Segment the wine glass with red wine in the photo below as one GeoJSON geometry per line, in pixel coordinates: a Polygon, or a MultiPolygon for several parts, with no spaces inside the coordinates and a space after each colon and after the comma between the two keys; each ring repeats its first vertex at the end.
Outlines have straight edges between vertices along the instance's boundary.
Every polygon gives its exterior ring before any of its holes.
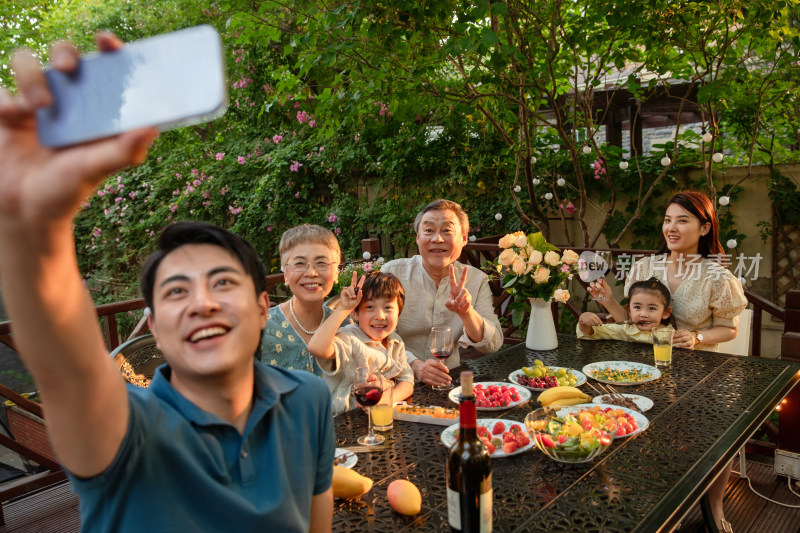
{"type": "Polygon", "coordinates": [[[381,444],[385,441],[385,437],[375,434],[372,424],[371,408],[379,402],[382,396],[383,386],[383,375],[373,367],[369,365],[365,365],[356,367],[356,372],[355,381],[351,387],[351,391],[359,407],[367,407],[369,430],[368,434],[357,439],[358,444],[369,446],[381,444]]]}
{"type": "MultiPolygon", "coordinates": [[[[431,353],[435,358],[443,363],[452,353],[454,346],[454,342],[450,328],[446,326],[435,326],[431,328],[430,343],[430,349],[431,353]]],[[[444,386],[433,385],[433,390],[449,390],[453,388],[452,382],[444,386]]]]}

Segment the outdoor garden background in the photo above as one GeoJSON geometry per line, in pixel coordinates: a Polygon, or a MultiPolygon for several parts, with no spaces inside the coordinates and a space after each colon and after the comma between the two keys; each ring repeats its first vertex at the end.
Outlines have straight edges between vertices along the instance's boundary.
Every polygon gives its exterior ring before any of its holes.
{"type": "Polygon", "coordinates": [[[706,192],[717,203],[726,253],[760,258],[758,277],[747,275],[747,288],[777,302],[787,287],[796,287],[794,264],[800,219],[800,36],[800,2],[771,0],[679,2],[665,0],[494,2],[417,1],[311,2],[80,0],[42,2],[19,0],[0,4],[0,57],[2,84],[13,87],[8,55],[16,46],[29,46],[46,59],[48,42],[65,36],[90,52],[94,31],[109,28],[127,41],[203,23],[217,27],[225,44],[230,108],[221,120],[161,134],[144,165],[112,176],[78,214],[75,224],[80,265],[97,304],[138,297],[137,273],[142,259],[152,250],[158,230],[174,219],[209,220],[238,232],[255,244],[271,272],[279,272],[278,243],[282,231],[301,222],[318,223],[337,233],[346,259],[361,259],[361,238],[380,237],[385,258],[415,254],[412,216],[433,198],[446,197],[464,205],[476,239],[518,230],[543,232],[556,244],[654,250],[658,245],[664,201],[677,189],[692,188],[706,192]],[[637,121],[643,121],[641,154],[632,147],[630,131],[637,121]],[[627,99],[622,107],[610,105],[622,95],[627,99]],[[657,98],[661,108],[644,111],[657,98]]]}

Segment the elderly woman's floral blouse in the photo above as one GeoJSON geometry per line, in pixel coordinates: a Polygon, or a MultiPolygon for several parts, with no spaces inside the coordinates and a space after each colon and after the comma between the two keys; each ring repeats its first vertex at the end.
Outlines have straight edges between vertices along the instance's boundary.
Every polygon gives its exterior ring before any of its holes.
{"type": "MultiPolygon", "coordinates": [[[[322,371],[315,358],[311,355],[303,338],[298,334],[278,305],[270,309],[267,325],[262,335],[259,359],[263,362],[289,369],[306,370],[322,377],[322,371]]],[[[332,311],[328,306],[323,306],[324,318],[328,317],[332,311]]]]}

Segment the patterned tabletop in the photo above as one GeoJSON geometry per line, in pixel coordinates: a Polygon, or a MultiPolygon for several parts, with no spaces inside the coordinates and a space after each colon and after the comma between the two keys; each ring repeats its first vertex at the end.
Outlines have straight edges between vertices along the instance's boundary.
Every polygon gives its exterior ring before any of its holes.
{"type": "MultiPolygon", "coordinates": [[[[715,475],[726,464],[800,377],[800,364],[772,360],[675,349],[672,366],[662,370],[661,379],[641,385],[625,387],[623,391],[651,397],[655,406],[645,414],[651,422],[645,432],[630,439],[617,439],[611,449],[589,463],[567,465],[550,460],[535,449],[517,456],[493,460],[494,531],[600,531],[613,532],[670,530],[703,494],[715,475]]],[[[389,449],[360,455],[355,470],[375,481],[373,489],[358,501],[336,500],[333,531],[443,531],[448,529],[445,484],[446,448],[439,439],[443,426],[396,421],[392,430],[385,433],[389,449]],[[422,491],[423,510],[418,516],[406,517],[393,512],[386,499],[386,486],[395,479],[408,479],[422,491]]],[[[543,352],[528,351],[522,344],[507,347],[497,353],[466,363],[475,373],[475,381],[505,381],[511,371],[541,360],[546,364],[579,369],[591,362],[617,360],[653,364],[653,346],[617,341],[579,341],[568,335],[559,335],[559,349],[543,352]]],[[[367,429],[366,415],[355,409],[336,418],[337,446],[351,446],[367,429]]],[[[418,384],[409,404],[453,406],[445,393],[418,384]]],[[[537,406],[535,392],[530,402],[506,411],[487,413],[490,417],[520,421],[537,406]]],[[[586,384],[580,388],[594,396],[586,384]]],[[[463,366],[450,372],[456,377],[463,366]]]]}

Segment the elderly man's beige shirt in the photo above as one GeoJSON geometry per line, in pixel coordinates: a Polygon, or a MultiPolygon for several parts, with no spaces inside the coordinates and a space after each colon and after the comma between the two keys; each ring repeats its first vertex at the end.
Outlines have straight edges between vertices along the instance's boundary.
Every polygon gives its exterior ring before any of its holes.
{"type": "Polygon", "coordinates": [[[444,363],[450,368],[460,365],[459,347],[471,346],[483,353],[491,353],[496,351],[502,346],[503,340],[502,330],[498,319],[494,312],[493,301],[487,275],[482,271],[471,266],[455,262],[456,279],[460,280],[464,268],[468,269],[467,279],[465,287],[472,296],[472,304],[477,312],[484,320],[484,337],[478,342],[472,341],[464,331],[463,323],[457,314],[447,309],[445,305],[450,296],[450,281],[448,276],[442,279],[437,287],[424,268],[421,256],[417,255],[411,258],[397,259],[385,264],[380,270],[398,276],[404,288],[406,297],[404,307],[399,317],[397,332],[404,341],[409,364],[417,359],[425,361],[433,357],[430,351],[430,331],[433,326],[449,326],[457,343],[452,354],[444,363]]]}

